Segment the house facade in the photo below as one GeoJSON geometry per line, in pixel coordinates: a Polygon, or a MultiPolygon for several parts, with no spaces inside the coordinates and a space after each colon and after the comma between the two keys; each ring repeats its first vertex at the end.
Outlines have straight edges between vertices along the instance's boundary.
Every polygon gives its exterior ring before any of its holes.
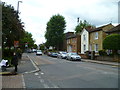
{"type": "Polygon", "coordinates": [[[83,54],[87,51],[89,50],[89,33],[87,29],[83,29],[81,33],[81,54],[83,54]]]}
{"type": "Polygon", "coordinates": [[[89,51],[96,51],[94,52],[98,53],[98,51],[103,49],[103,41],[107,34],[105,32],[110,30],[110,29],[114,27],[112,24],[109,24],[102,26],[95,29],[91,30],[89,36],[90,34],[89,43],[89,51]]]}
{"type": "Polygon", "coordinates": [[[118,26],[112,28],[108,31],[105,32],[109,35],[112,34],[120,34],[120,24],[116,25],[118,26]]]}
{"type": "Polygon", "coordinates": [[[67,51],[67,38],[75,33],[73,32],[68,32],[64,34],[65,38],[64,36],[63,45],[63,51],[67,51]]]}
{"type": "Polygon", "coordinates": [[[80,43],[81,39],[80,40],[80,35],[74,35],[76,34],[69,36],[67,39],[67,52],[73,52],[80,53],[81,49],[80,47],[80,43]]]}

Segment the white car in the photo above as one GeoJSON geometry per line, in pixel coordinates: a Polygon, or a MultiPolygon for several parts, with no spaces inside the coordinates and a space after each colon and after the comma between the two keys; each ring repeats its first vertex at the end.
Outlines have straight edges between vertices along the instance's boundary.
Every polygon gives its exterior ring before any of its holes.
{"type": "Polygon", "coordinates": [[[80,60],[81,62],[81,56],[80,56],[76,53],[67,53],[67,55],[66,59],[71,60],[80,60]]]}
{"type": "Polygon", "coordinates": [[[36,55],[42,55],[42,51],[41,50],[37,50],[36,53],[36,55]]]}
{"type": "Polygon", "coordinates": [[[65,52],[59,52],[57,57],[60,58],[64,59],[65,57],[66,59],[67,53],[65,52]]]}

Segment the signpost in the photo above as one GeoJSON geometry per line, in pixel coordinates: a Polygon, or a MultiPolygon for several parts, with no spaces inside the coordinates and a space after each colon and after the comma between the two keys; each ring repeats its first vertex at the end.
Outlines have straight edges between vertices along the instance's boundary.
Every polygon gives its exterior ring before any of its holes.
{"type": "Polygon", "coordinates": [[[29,42],[25,43],[25,48],[27,53],[28,43],[29,42]]]}
{"type": "Polygon", "coordinates": [[[16,52],[16,48],[19,47],[19,41],[14,41],[14,44],[15,50],[16,52]]]}
{"type": "Polygon", "coordinates": [[[19,41],[14,41],[14,47],[19,47],[19,41]]]}

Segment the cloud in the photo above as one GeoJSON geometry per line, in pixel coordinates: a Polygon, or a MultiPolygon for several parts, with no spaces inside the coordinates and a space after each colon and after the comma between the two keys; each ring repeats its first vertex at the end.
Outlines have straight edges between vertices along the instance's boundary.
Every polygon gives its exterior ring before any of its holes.
{"type": "MultiPolygon", "coordinates": [[[[83,0],[22,0],[23,2],[24,3],[20,3],[20,6],[19,11],[21,12],[20,17],[25,24],[25,29],[33,34],[33,38],[36,39],[36,43],[39,44],[46,41],[45,40],[44,36],[46,29],[46,24],[50,19],[52,16],[59,13],[61,15],[65,17],[66,23],[66,31],[64,32],[70,31],[74,31],[75,27],[77,24],[77,17],[80,17],[80,20],[86,20],[90,23],[97,26],[112,22],[114,23],[118,23],[118,2],[119,0],[83,0]]],[[[15,0],[2,0],[8,3],[6,4],[12,4],[15,8],[16,10],[17,5],[17,1],[15,0]]]]}

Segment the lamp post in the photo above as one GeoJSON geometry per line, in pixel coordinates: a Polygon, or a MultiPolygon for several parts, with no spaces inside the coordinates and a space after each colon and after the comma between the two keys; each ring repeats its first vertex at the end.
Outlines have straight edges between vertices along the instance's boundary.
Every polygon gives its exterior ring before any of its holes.
{"type": "Polygon", "coordinates": [[[17,13],[19,13],[19,3],[22,3],[22,1],[18,1],[17,8],[17,13]]]}
{"type": "Polygon", "coordinates": [[[77,19],[77,24],[79,24],[79,16],[77,19]]]}

